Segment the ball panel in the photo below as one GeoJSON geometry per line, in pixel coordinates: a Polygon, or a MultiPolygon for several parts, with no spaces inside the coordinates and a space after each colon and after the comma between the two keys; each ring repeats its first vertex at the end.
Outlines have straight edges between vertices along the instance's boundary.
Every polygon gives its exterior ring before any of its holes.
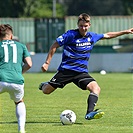
{"type": "Polygon", "coordinates": [[[60,115],[60,119],[63,125],[67,125],[74,124],[76,120],[76,114],[71,110],[64,110],[60,115]]]}

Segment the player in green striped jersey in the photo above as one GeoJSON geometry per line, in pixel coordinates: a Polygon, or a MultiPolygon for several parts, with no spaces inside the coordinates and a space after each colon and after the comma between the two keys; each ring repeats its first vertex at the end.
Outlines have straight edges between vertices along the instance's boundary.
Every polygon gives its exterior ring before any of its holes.
{"type": "Polygon", "coordinates": [[[32,64],[32,61],[29,53],[25,45],[13,40],[13,31],[12,27],[8,24],[4,24],[0,25],[0,94],[6,92],[8,92],[10,96],[10,97],[14,102],[16,105],[16,115],[18,122],[18,131],[21,133],[25,133],[25,129],[26,113],[26,108],[23,100],[24,92],[24,78],[22,74],[31,68],[32,64]]]}

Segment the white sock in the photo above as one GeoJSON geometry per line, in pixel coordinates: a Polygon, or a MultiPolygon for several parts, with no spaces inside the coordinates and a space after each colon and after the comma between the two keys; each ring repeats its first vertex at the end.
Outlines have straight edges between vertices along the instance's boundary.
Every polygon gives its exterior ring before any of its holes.
{"type": "Polygon", "coordinates": [[[24,102],[21,102],[17,104],[16,107],[16,115],[18,122],[18,131],[20,131],[24,132],[25,130],[26,114],[26,108],[24,102]]]}

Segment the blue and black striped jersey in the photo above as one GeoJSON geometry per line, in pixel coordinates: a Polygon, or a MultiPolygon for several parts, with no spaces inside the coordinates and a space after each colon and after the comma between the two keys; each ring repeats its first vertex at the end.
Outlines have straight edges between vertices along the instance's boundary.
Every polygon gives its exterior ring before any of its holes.
{"type": "Polygon", "coordinates": [[[65,33],[58,37],[56,40],[60,46],[64,46],[63,47],[62,61],[58,69],[59,70],[67,69],[79,72],[88,72],[88,61],[90,57],[91,50],[92,50],[95,43],[104,37],[104,35],[103,34],[99,34],[91,32],[87,32],[86,36],[81,36],[78,29],[74,29],[76,30],[69,30],[65,33]]]}

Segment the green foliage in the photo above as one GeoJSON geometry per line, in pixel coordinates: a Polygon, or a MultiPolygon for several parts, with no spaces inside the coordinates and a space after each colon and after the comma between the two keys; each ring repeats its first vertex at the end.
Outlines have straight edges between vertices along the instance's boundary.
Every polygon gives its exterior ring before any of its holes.
{"type": "MultiPolygon", "coordinates": [[[[96,107],[102,109],[105,113],[104,117],[98,120],[94,120],[88,121],[84,119],[84,117],[86,110],[86,100],[88,96],[88,91],[83,91],[81,90],[73,84],[69,84],[62,89],[58,89],[50,95],[45,95],[37,89],[40,82],[44,81],[48,81],[53,75],[53,73],[46,73],[30,74],[26,73],[28,74],[24,74],[25,80],[25,97],[24,99],[26,104],[27,110],[27,118],[26,129],[27,133],[83,133],[125,133],[131,133],[132,131],[132,80],[133,76],[129,73],[112,73],[104,75],[100,75],[99,73],[92,73],[91,75],[96,79],[100,86],[102,91],[101,92],[98,103],[96,107]],[[63,126],[60,121],[59,116],[61,112],[66,109],[70,109],[74,111],[77,115],[77,119],[75,124],[70,126],[63,126]]],[[[13,102],[9,98],[8,93],[3,93],[5,94],[0,95],[0,133],[17,133],[17,126],[15,114],[15,106],[13,102]]]]}
{"type": "Polygon", "coordinates": [[[69,1],[67,0],[68,4],[67,15],[71,15],[70,16],[74,15],[78,15],[83,12],[87,12],[88,13],[92,16],[93,14],[93,16],[97,16],[114,15],[129,15],[133,14],[133,4],[132,0],[101,0],[103,1],[99,0],[86,0],[86,2],[84,2],[81,0],[76,0],[76,3],[75,0],[69,0],[69,1]],[[73,8],[70,7],[73,6],[73,8]]]}
{"type": "MultiPolygon", "coordinates": [[[[36,1],[32,0],[26,0],[26,4],[27,3],[25,8],[24,9],[25,13],[24,11],[23,17],[32,17],[36,18],[47,17],[52,17],[53,15],[53,1],[51,0],[40,0],[36,1]]],[[[62,17],[64,15],[63,8],[61,5],[62,4],[56,3],[56,17],[62,17]],[[60,11],[61,9],[61,13],[60,11]]]]}
{"type": "MultiPolygon", "coordinates": [[[[94,16],[113,15],[133,15],[133,4],[132,0],[101,0],[103,1],[95,0],[86,0],[84,3],[83,0],[74,0],[56,0],[56,17],[63,17],[67,15],[68,16],[78,15],[83,12],[89,13],[89,14],[94,16]]],[[[53,0],[36,0],[38,1],[32,0],[3,0],[3,3],[1,0],[0,7],[0,17],[14,17],[12,18],[19,17],[33,17],[37,18],[46,17],[53,17],[53,0]]]]}
{"type": "Polygon", "coordinates": [[[133,15],[133,1],[131,0],[122,0],[123,5],[125,12],[126,15],[133,15]]]}
{"type": "Polygon", "coordinates": [[[23,14],[25,5],[26,5],[25,0],[17,0],[19,1],[13,0],[4,0],[0,2],[0,17],[18,17],[22,15],[23,14]]]}
{"type": "MultiPolygon", "coordinates": [[[[4,2],[1,2],[0,5],[0,9],[1,9],[0,13],[0,17],[11,17],[15,18],[20,17],[33,17],[37,18],[46,17],[52,17],[53,15],[53,0],[36,0],[38,1],[32,0],[4,0],[4,2]]],[[[56,17],[63,17],[65,12],[64,13],[64,9],[63,6],[59,3],[57,1],[56,6],[56,17]]]]}

